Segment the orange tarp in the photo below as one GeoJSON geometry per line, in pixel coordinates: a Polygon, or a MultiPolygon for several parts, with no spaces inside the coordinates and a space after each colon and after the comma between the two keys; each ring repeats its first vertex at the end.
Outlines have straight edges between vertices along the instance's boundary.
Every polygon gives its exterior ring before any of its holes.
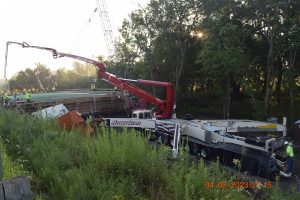
{"type": "Polygon", "coordinates": [[[93,133],[94,129],[88,124],[86,122],[80,115],[81,114],[76,111],[71,111],[67,113],[58,118],[60,126],[64,128],[69,131],[74,130],[80,131],[83,135],[91,135],[89,134],[93,133]]]}

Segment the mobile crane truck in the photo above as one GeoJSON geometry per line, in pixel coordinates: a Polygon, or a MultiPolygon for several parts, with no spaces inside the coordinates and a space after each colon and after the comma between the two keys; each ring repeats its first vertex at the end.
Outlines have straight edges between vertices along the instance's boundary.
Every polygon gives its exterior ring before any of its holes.
{"type": "MultiPolygon", "coordinates": [[[[132,118],[106,118],[107,125],[111,127],[128,127],[137,128],[150,131],[155,134],[157,141],[171,146],[175,157],[178,152],[179,143],[181,142],[188,145],[190,153],[208,160],[218,157],[221,162],[233,167],[233,160],[238,158],[241,162],[242,170],[246,170],[253,175],[260,175],[274,179],[276,175],[279,175],[283,163],[284,157],[282,151],[284,144],[285,126],[280,124],[271,123],[247,120],[185,120],[176,118],[174,114],[174,84],[172,83],[147,80],[135,80],[123,79],[107,72],[104,64],[94,60],[71,54],[60,52],[52,48],[28,45],[26,42],[7,42],[7,51],[8,45],[13,44],[21,45],[24,48],[32,48],[46,50],[52,52],[54,58],[67,57],[82,61],[96,66],[98,69],[98,78],[103,79],[118,88],[146,101],[155,106],[153,118],[150,110],[139,110],[133,111],[132,118]],[[166,92],[166,98],[162,100],[154,96],[150,93],[142,89],[131,83],[132,81],[136,83],[147,85],[164,87],[166,92]],[[250,133],[265,133],[276,132],[277,136],[256,136],[250,135],[246,136],[242,133],[250,133]]],[[[7,62],[5,62],[5,71],[7,62]]]]}

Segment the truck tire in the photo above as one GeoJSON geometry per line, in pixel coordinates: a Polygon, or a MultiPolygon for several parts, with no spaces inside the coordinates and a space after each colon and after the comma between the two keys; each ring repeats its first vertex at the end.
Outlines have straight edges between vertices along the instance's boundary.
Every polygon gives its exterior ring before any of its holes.
{"type": "Polygon", "coordinates": [[[201,147],[200,150],[200,155],[203,159],[207,160],[211,160],[211,150],[207,147],[201,147]]]}
{"type": "Polygon", "coordinates": [[[250,160],[246,160],[246,164],[243,163],[244,166],[245,164],[245,171],[249,172],[247,173],[254,176],[256,176],[258,173],[258,165],[256,160],[254,159],[248,159],[250,160]]]}
{"type": "Polygon", "coordinates": [[[198,144],[194,143],[190,143],[189,146],[189,151],[191,155],[198,155],[200,153],[199,146],[198,144]]]}

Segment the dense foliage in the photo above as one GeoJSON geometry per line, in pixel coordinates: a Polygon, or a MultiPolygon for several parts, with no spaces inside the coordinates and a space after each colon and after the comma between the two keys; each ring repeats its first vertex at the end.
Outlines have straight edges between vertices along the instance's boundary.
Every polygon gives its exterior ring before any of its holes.
{"type": "Polygon", "coordinates": [[[77,62],[73,62],[73,69],[69,70],[64,68],[59,69],[55,72],[51,72],[49,68],[44,65],[40,63],[37,63],[34,69],[27,68],[23,71],[18,72],[14,77],[12,77],[9,83],[11,90],[16,90],[21,91],[25,88],[26,89],[42,91],[46,91],[67,89],[71,89],[90,88],[93,83],[96,76],[96,68],[93,66],[88,64],[84,64],[77,62]]]}
{"type": "Polygon", "coordinates": [[[300,116],[299,109],[296,103],[299,97],[299,75],[300,59],[299,55],[300,39],[300,2],[296,0],[283,1],[279,0],[260,0],[256,1],[244,0],[226,0],[218,1],[204,0],[200,1],[192,0],[181,1],[175,0],[151,0],[149,5],[135,11],[125,20],[120,30],[122,35],[116,46],[114,70],[119,76],[131,75],[131,78],[151,78],[158,80],[176,82],[176,92],[177,108],[181,113],[188,112],[205,117],[243,118],[266,119],[271,116],[281,118],[286,115],[290,123],[300,116]],[[150,73],[134,73],[138,71],[143,72],[142,68],[150,73]]]}

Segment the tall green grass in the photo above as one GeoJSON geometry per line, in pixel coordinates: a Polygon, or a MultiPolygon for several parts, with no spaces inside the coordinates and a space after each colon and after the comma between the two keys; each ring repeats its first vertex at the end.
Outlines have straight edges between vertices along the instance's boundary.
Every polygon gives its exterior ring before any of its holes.
{"type": "Polygon", "coordinates": [[[18,160],[16,161],[12,161],[10,157],[8,155],[2,141],[0,140],[1,155],[2,161],[2,171],[3,179],[10,179],[17,176],[30,176],[29,172],[24,169],[22,162],[18,160]]]}
{"type": "Polygon", "coordinates": [[[36,120],[28,116],[9,111],[0,113],[0,133],[5,143],[6,150],[12,159],[21,162],[24,169],[32,175],[33,190],[38,194],[44,194],[42,199],[169,199],[253,199],[252,195],[246,195],[244,190],[213,188],[207,189],[204,184],[209,181],[225,181],[230,179],[227,173],[215,163],[210,167],[206,167],[203,162],[195,164],[190,160],[189,156],[181,151],[177,160],[169,159],[169,149],[163,146],[149,145],[146,138],[132,131],[125,130],[121,133],[103,128],[99,128],[97,135],[93,137],[82,137],[79,133],[62,131],[55,122],[36,120]]]}

